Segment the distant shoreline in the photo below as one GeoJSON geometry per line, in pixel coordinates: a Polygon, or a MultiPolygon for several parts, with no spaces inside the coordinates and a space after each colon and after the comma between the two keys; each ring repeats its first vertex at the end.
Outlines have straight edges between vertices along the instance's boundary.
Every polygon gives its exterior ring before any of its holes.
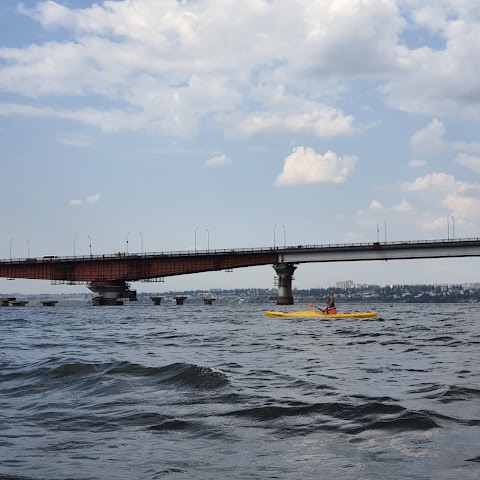
{"type": "MultiPolygon", "coordinates": [[[[475,286],[467,289],[466,284],[452,285],[392,285],[386,286],[370,285],[349,289],[334,289],[338,304],[361,303],[480,303],[480,284],[467,284],[475,286]]],[[[151,296],[162,296],[162,305],[171,303],[175,296],[181,295],[187,298],[186,304],[197,304],[202,302],[205,297],[214,297],[217,303],[236,303],[240,302],[262,304],[268,303],[275,304],[275,298],[277,293],[275,289],[264,289],[253,288],[249,289],[225,289],[172,291],[160,292],[137,292],[138,303],[152,303],[151,296]]],[[[30,304],[48,300],[57,300],[60,304],[66,302],[88,303],[92,301],[93,294],[89,292],[84,293],[36,294],[10,293],[0,293],[0,297],[16,297],[20,300],[28,300],[30,304]]],[[[293,289],[294,304],[311,303],[323,303],[325,297],[329,295],[333,288],[318,288],[314,289],[293,289]]]]}

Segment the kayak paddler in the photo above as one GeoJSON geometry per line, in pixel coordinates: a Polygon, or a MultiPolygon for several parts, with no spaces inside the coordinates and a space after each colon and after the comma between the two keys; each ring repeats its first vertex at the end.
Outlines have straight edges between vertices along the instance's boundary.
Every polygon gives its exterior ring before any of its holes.
{"type": "Polygon", "coordinates": [[[326,298],[325,302],[326,306],[324,309],[320,308],[318,309],[321,311],[326,314],[336,314],[337,312],[336,306],[335,304],[334,293],[332,289],[331,296],[326,298]]]}

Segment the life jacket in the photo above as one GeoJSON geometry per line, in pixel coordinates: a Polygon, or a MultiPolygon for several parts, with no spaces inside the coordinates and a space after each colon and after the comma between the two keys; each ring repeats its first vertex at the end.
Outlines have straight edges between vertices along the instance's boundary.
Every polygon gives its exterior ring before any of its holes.
{"type": "Polygon", "coordinates": [[[335,304],[334,303],[330,303],[330,305],[328,307],[327,313],[330,314],[335,314],[337,313],[337,309],[335,304]]]}

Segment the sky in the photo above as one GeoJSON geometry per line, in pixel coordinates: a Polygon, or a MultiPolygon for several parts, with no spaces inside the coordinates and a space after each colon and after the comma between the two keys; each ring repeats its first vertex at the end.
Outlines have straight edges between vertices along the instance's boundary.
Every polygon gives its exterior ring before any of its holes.
{"type": "MultiPolygon", "coordinates": [[[[122,252],[156,252],[201,249],[251,248],[288,245],[312,245],[480,237],[480,1],[476,0],[175,0],[22,0],[0,1],[0,165],[2,217],[0,232],[0,258],[82,255],[122,252]]],[[[313,288],[347,280],[375,284],[480,282],[480,258],[300,265],[295,272],[294,288],[313,288]]],[[[138,291],[226,288],[274,288],[275,270],[267,266],[166,278],[164,284],[133,284],[138,291]]],[[[0,293],[83,292],[84,286],[50,286],[50,282],[0,279],[0,293]]]]}

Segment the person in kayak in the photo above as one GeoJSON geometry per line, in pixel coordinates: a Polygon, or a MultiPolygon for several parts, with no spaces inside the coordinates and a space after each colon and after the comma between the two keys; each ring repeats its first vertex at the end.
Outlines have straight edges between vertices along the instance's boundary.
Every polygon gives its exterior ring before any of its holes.
{"type": "Polygon", "coordinates": [[[326,306],[324,309],[320,309],[323,313],[328,314],[335,314],[337,313],[337,309],[335,304],[334,293],[332,289],[331,296],[332,297],[327,297],[326,301],[325,299],[326,306]]]}

